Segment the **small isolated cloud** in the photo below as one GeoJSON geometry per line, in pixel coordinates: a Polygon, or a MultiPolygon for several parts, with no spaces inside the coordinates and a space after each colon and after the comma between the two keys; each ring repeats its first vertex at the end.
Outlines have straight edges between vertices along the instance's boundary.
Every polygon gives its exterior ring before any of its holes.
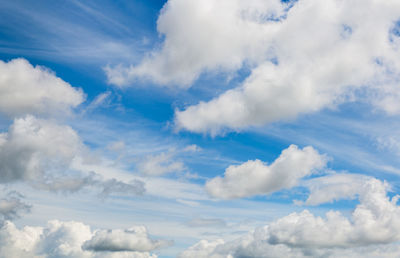
{"type": "Polygon", "coordinates": [[[45,227],[34,227],[26,226],[19,230],[12,222],[6,221],[0,228],[0,258],[13,257],[33,257],[37,258],[66,257],[81,257],[94,258],[107,257],[120,258],[124,257],[143,258],[157,258],[155,254],[149,253],[158,248],[164,247],[172,243],[170,241],[154,240],[149,237],[145,228],[140,226],[125,230],[102,230],[100,229],[92,231],[90,227],[80,222],[71,221],[65,222],[54,220],[49,222],[45,227]]]}
{"type": "Polygon", "coordinates": [[[75,88],[55,75],[52,71],[44,67],[38,66],[32,66],[26,59],[20,58],[5,62],[0,60],[0,112],[11,117],[22,116],[28,114],[50,114],[60,112],[69,113],[71,108],[76,107],[84,101],[85,97],[81,89],[75,88]]]}
{"type": "Polygon", "coordinates": [[[363,183],[359,193],[359,202],[349,219],[337,211],[329,211],[324,218],[314,215],[308,210],[298,213],[296,212],[281,218],[238,239],[228,242],[222,240],[212,241],[203,240],[181,253],[180,258],[194,257],[304,257],[395,257],[400,249],[398,242],[400,238],[400,208],[397,204],[399,196],[391,198],[387,197],[388,184],[376,179],[369,179],[363,183]]]}
{"type": "Polygon", "coordinates": [[[165,152],[155,155],[149,155],[144,158],[138,165],[138,170],[143,174],[149,176],[158,176],[169,173],[176,172],[181,172],[186,169],[183,163],[175,160],[175,154],[171,151],[165,152]]]}
{"type": "Polygon", "coordinates": [[[17,192],[13,191],[10,191],[4,198],[0,199],[0,218],[2,218],[2,220],[12,220],[16,218],[20,217],[21,213],[25,213],[30,212],[32,206],[25,203],[21,200],[23,196],[17,192]]]}
{"type": "Polygon", "coordinates": [[[327,157],[318,153],[315,149],[310,146],[300,149],[295,145],[291,145],[287,149],[283,150],[281,154],[274,162],[269,165],[259,160],[248,161],[240,165],[233,165],[227,168],[223,177],[217,177],[212,179],[206,183],[206,190],[212,196],[223,199],[230,199],[246,197],[257,195],[263,195],[286,188],[290,188],[297,185],[300,179],[310,175],[326,166],[327,161],[327,157]]]}

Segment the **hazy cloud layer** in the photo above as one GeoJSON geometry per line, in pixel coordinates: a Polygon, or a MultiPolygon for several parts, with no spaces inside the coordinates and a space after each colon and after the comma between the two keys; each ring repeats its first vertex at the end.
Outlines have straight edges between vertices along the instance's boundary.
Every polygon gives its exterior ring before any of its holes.
{"type": "Polygon", "coordinates": [[[25,213],[30,212],[32,206],[27,204],[22,201],[23,197],[22,195],[15,191],[11,191],[6,194],[6,196],[0,199],[0,221],[3,220],[11,220],[20,217],[21,213],[25,213]]]}
{"type": "Polygon", "coordinates": [[[240,165],[233,165],[227,168],[223,177],[217,177],[212,179],[206,183],[206,189],[210,195],[218,198],[229,199],[253,196],[266,194],[286,188],[290,188],[296,186],[301,178],[312,174],[325,167],[327,161],[327,157],[320,154],[310,146],[300,149],[295,145],[291,145],[287,149],[283,150],[280,156],[273,162],[269,165],[259,160],[248,161],[240,165]]]}

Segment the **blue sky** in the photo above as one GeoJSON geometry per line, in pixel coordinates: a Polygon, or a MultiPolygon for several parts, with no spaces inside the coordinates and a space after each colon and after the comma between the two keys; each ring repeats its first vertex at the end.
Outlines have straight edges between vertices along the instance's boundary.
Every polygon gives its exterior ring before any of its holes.
{"type": "Polygon", "coordinates": [[[316,0],[280,1],[205,0],[131,1],[18,1],[0,2],[0,186],[0,257],[339,257],[350,256],[391,257],[399,251],[400,231],[400,209],[396,202],[400,184],[400,147],[399,34],[400,4],[395,1],[380,3],[369,1],[344,2],[329,0],[323,4],[316,0]],[[29,241],[22,247],[20,241],[29,241]]]}

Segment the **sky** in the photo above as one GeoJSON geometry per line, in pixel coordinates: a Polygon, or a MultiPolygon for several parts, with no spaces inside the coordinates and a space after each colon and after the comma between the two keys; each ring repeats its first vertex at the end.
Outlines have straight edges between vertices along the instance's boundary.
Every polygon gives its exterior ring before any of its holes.
{"type": "Polygon", "coordinates": [[[52,1],[2,0],[0,8],[0,258],[29,257],[145,258],[342,257],[397,257],[400,252],[400,130],[400,2],[396,0],[284,0],[101,0],[97,1],[67,0],[52,1]]]}

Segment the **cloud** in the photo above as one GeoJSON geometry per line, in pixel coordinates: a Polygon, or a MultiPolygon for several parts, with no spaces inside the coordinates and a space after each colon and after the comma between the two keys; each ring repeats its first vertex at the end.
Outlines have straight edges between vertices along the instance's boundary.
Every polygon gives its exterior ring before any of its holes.
{"type": "Polygon", "coordinates": [[[356,0],[343,2],[332,0],[322,2],[317,0],[281,1],[247,1],[231,0],[217,1],[210,0],[202,1],[169,0],[162,10],[157,23],[158,32],[165,37],[161,49],[157,49],[145,56],[140,64],[128,67],[119,66],[106,69],[109,82],[121,86],[128,85],[138,80],[150,80],[158,84],[188,87],[204,72],[234,72],[245,66],[251,70],[250,74],[239,87],[227,91],[207,102],[202,102],[175,112],[175,128],[201,133],[218,134],[227,130],[237,130],[281,120],[293,119],[301,114],[319,111],[324,108],[334,107],[341,103],[358,99],[366,101],[390,114],[400,114],[398,79],[400,73],[398,24],[400,5],[397,1],[384,2],[356,0]]]}
{"type": "Polygon", "coordinates": [[[10,191],[4,198],[0,199],[0,218],[2,218],[2,220],[13,220],[11,219],[19,218],[21,213],[25,213],[30,212],[32,206],[25,203],[20,199],[24,197],[23,196],[17,192],[14,191],[10,191]]]}
{"type": "Polygon", "coordinates": [[[184,164],[179,161],[174,161],[175,154],[170,151],[169,152],[165,152],[155,155],[149,155],[144,158],[138,165],[138,170],[143,174],[149,176],[158,176],[169,173],[176,172],[182,172],[185,168],[184,164]]]}
{"type": "Polygon", "coordinates": [[[310,191],[308,198],[305,202],[295,201],[296,204],[314,205],[336,201],[343,199],[356,199],[358,194],[362,192],[366,182],[372,178],[364,175],[356,174],[334,174],[311,179],[305,181],[303,185],[307,187],[310,191]]]}
{"type": "Polygon", "coordinates": [[[246,197],[257,195],[263,195],[286,188],[290,188],[297,185],[299,180],[325,167],[327,161],[327,157],[320,154],[310,146],[300,149],[295,145],[291,145],[287,149],[283,150],[281,154],[274,162],[269,165],[264,163],[260,160],[248,161],[240,165],[233,165],[227,168],[223,177],[217,177],[212,179],[206,183],[206,189],[209,194],[215,197],[223,199],[230,199],[246,197]]]}
{"type": "Polygon", "coordinates": [[[20,58],[5,62],[0,60],[0,112],[10,117],[22,116],[28,114],[40,114],[69,113],[71,108],[76,107],[84,101],[85,96],[81,89],[75,88],[55,75],[51,70],[41,66],[32,66],[26,59],[20,58]]]}
{"type": "Polygon", "coordinates": [[[264,45],[268,36],[261,32],[267,31],[258,24],[258,20],[263,19],[262,15],[269,16],[280,16],[285,7],[277,0],[265,2],[259,1],[214,1],[210,0],[202,1],[191,1],[173,0],[167,2],[161,11],[157,23],[157,29],[160,34],[165,36],[162,49],[153,51],[146,56],[139,65],[127,67],[121,66],[107,68],[106,73],[110,83],[120,86],[125,86],[141,78],[147,79],[163,85],[168,84],[174,84],[183,87],[188,87],[205,70],[211,71],[215,69],[221,69],[226,71],[239,69],[245,59],[258,59],[266,54],[264,45]]]}
{"type": "Polygon", "coordinates": [[[59,125],[53,122],[36,118],[29,115],[22,118],[17,118],[10,127],[8,132],[0,134],[0,171],[1,177],[0,182],[5,183],[22,180],[33,181],[44,178],[49,172],[60,171],[65,171],[74,158],[82,149],[83,145],[77,133],[71,127],[59,125]]]}
{"type": "Polygon", "coordinates": [[[73,161],[84,154],[86,147],[82,142],[79,136],[71,127],[57,124],[49,120],[39,119],[33,116],[29,115],[22,118],[15,119],[8,132],[0,134],[0,183],[9,183],[23,181],[28,183],[37,188],[49,191],[60,192],[74,192],[88,186],[93,186],[101,189],[100,196],[104,198],[113,193],[121,193],[142,194],[145,192],[144,183],[139,180],[134,180],[129,183],[122,182],[113,178],[105,179],[101,176],[93,172],[86,174],[82,173],[71,168],[73,161]]]}
{"type": "Polygon", "coordinates": [[[84,243],[83,249],[98,252],[111,251],[109,252],[132,251],[145,252],[152,251],[159,248],[167,246],[173,244],[168,241],[157,240],[153,240],[149,238],[146,228],[142,226],[138,226],[125,230],[101,230],[97,231],[92,238],[84,243]]]}
{"type": "Polygon", "coordinates": [[[52,220],[44,227],[34,227],[26,226],[19,230],[12,222],[6,221],[0,229],[0,257],[42,257],[46,258],[55,257],[85,257],[89,258],[102,257],[109,257],[120,258],[124,257],[145,258],[156,258],[156,254],[150,254],[149,252],[161,247],[165,243],[171,243],[167,241],[153,240],[148,236],[147,231],[144,227],[136,227],[126,230],[96,230],[92,231],[89,226],[82,223],[73,221],[67,222],[52,220]]]}
{"type": "Polygon", "coordinates": [[[365,181],[359,194],[359,203],[351,214],[350,218],[345,217],[338,211],[329,211],[324,218],[314,215],[307,210],[298,213],[296,212],[281,218],[238,239],[228,242],[221,240],[213,242],[202,240],[182,253],[180,257],[286,257],[392,257],[400,248],[398,242],[400,238],[400,208],[397,204],[399,196],[390,197],[386,194],[390,186],[385,182],[375,179],[365,181]]]}

